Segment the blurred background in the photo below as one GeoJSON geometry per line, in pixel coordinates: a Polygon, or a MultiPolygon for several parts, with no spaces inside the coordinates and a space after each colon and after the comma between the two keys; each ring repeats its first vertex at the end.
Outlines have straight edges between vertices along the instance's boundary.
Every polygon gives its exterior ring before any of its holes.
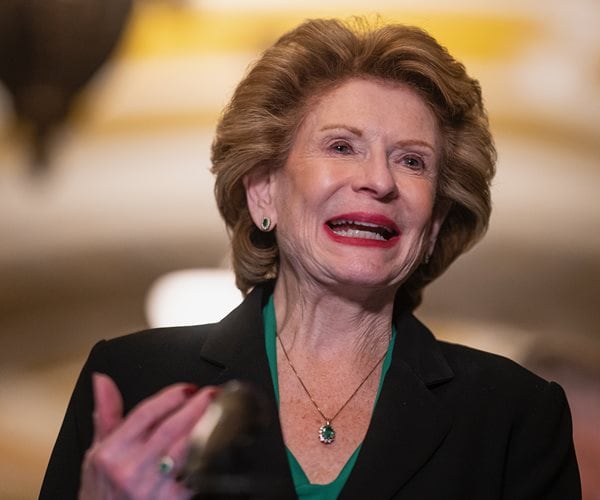
{"type": "Polygon", "coordinates": [[[503,354],[564,385],[571,403],[586,499],[600,499],[600,313],[600,4],[595,0],[384,1],[317,0],[3,0],[0,4],[0,499],[35,498],[76,376],[94,342],[161,323],[204,321],[194,304],[214,295],[217,287],[231,288],[226,234],[213,201],[209,149],[218,114],[250,62],[278,36],[307,17],[344,17],[378,13],[384,20],[416,24],[429,31],[481,81],[500,157],[493,189],[494,211],[488,237],[429,288],[418,314],[443,338],[503,354]]]}

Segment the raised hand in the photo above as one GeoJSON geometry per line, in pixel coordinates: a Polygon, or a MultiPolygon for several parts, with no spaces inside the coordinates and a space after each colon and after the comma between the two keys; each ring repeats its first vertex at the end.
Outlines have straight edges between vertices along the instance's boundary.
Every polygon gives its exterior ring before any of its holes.
{"type": "Polygon", "coordinates": [[[124,418],[121,394],[112,379],[105,375],[95,373],[93,379],[95,408],[93,417],[95,431],[92,445],[86,454],[82,468],[82,482],[79,494],[80,500],[133,499],[188,499],[193,494],[176,479],[185,458],[188,438],[194,425],[203,414],[218,389],[214,387],[206,387],[200,390],[195,386],[188,384],[176,384],[168,387],[142,402],[124,418]]]}

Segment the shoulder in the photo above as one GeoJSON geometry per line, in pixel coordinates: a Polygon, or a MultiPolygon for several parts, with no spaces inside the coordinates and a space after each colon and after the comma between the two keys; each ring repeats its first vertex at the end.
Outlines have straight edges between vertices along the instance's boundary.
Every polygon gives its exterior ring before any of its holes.
{"type": "Polygon", "coordinates": [[[559,384],[546,380],[514,361],[502,356],[461,345],[438,341],[439,346],[454,375],[452,382],[443,391],[466,407],[473,409],[477,408],[476,414],[492,414],[498,416],[503,415],[514,424],[523,419],[549,417],[550,413],[561,419],[564,414],[569,412],[565,393],[559,384]]]}
{"type": "Polygon", "coordinates": [[[105,353],[115,354],[124,353],[142,356],[148,353],[158,352],[163,353],[178,350],[194,349],[201,348],[207,338],[215,328],[216,324],[181,326],[147,329],[101,341],[93,349],[100,349],[105,353]]]}
{"type": "Polygon", "coordinates": [[[438,340],[437,343],[449,365],[457,378],[461,381],[477,381],[497,384],[538,387],[548,385],[545,380],[524,367],[515,361],[503,356],[463,345],[456,344],[438,340]]]}
{"type": "Polygon", "coordinates": [[[218,376],[232,359],[251,341],[260,344],[262,337],[261,303],[264,287],[257,288],[241,304],[218,323],[201,325],[150,329],[111,339],[98,342],[94,347],[86,364],[86,372],[96,371],[110,375],[121,389],[127,407],[170,384],[180,382],[188,382],[201,386],[215,383],[218,376]]]}
{"type": "Polygon", "coordinates": [[[173,356],[173,360],[178,360],[180,354],[184,358],[188,355],[197,355],[207,343],[220,339],[233,343],[244,337],[244,333],[262,328],[262,303],[272,290],[273,284],[269,282],[262,286],[258,286],[245,298],[243,302],[218,323],[188,326],[179,326],[149,329],[99,342],[95,348],[113,356],[119,356],[123,353],[137,357],[142,358],[148,355],[173,356]]]}
{"type": "Polygon", "coordinates": [[[87,373],[98,372],[107,374],[116,382],[122,393],[126,408],[130,408],[139,401],[168,385],[179,382],[187,382],[202,385],[211,383],[214,374],[222,368],[202,358],[202,351],[205,344],[215,331],[216,324],[149,329],[99,342],[93,347],[86,364],[87,373]]]}
{"type": "MultiPolygon", "coordinates": [[[[473,471],[478,470],[481,477],[487,477],[491,485],[495,477],[506,498],[545,498],[549,499],[580,498],[579,479],[572,438],[572,426],[569,408],[565,394],[560,385],[542,378],[511,359],[469,347],[437,340],[425,327],[419,326],[421,350],[425,353],[435,353],[434,357],[439,364],[444,364],[448,376],[428,385],[431,394],[447,415],[451,416],[452,424],[443,448],[447,454],[446,465],[460,455],[473,471]],[[502,478],[497,477],[497,464],[501,464],[502,478]]],[[[426,359],[426,354],[421,354],[419,360],[426,359]]]]}
{"type": "Polygon", "coordinates": [[[505,357],[466,346],[447,342],[437,339],[427,327],[413,315],[404,313],[397,316],[396,325],[399,335],[397,339],[398,347],[395,351],[395,355],[404,360],[427,386],[435,388],[441,395],[447,390],[457,395],[468,393],[469,397],[489,395],[511,396],[518,392],[527,393],[543,390],[548,386],[548,382],[516,362],[505,357]]]}
{"type": "Polygon", "coordinates": [[[559,433],[570,437],[571,428],[570,413],[565,393],[559,384],[544,379],[511,359],[470,347],[437,340],[427,327],[412,316],[408,316],[403,325],[410,325],[405,331],[414,338],[411,342],[404,342],[404,346],[418,352],[418,356],[405,356],[414,367],[418,367],[420,375],[433,373],[444,374],[446,377],[429,377],[429,383],[424,379],[431,392],[446,409],[455,415],[455,427],[465,434],[488,436],[488,440],[493,436],[500,442],[506,442],[513,439],[520,429],[526,429],[525,433],[536,434],[544,439],[559,433]]]}
{"type": "Polygon", "coordinates": [[[94,346],[90,355],[90,359],[97,359],[114,366],[120,364],[125,366],[144,365],[159,362],[163,363],[167,357],[181,362],[194,355],[198,355],[206,341],[211,335],[217,325],[211,324],[206,325],[158,328],[145,330],[101,341],[94,346]]]}
{"type": "Polygon", "coordinates": [[[455,375],[444,395],[446,402],[454,407],[455,427],[459,428],[461,439],[470,442],[469,437],[477,436],[476,441],[481,441],[485,447],[480,454],[495,452],[504,465],[504,498],[543,498],[548,499],[581,498],[579,478],[572,437],[572,423],[566,395],[560,385],[542,378],[511,360],[501,356],[454,344],[438,342],[455,375]]]}

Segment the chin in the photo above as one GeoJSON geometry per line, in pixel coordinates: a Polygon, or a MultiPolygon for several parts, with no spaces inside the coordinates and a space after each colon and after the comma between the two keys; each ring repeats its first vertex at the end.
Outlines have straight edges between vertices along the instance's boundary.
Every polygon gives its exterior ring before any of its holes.
{"type": "Polygon", "coordinates": [[[355,272],[346,272],[344,273],[339,273],[332,277],[334,282],[339,285],[346,288],[355,288],[363,290],[380,290],[397,289],[403,281],[396,276],[389,276],[389,274],[384,275],[375,273],[355,272]]]}
{"type": "Polygon", "coordinates": [[[374,290],[397,290],[410,275],[412,268],[405,268],[399,269],[395,266],[397,272],[390,273],[393,264],[381,265],[383,264],[371,265],[369,263],[353,261],[350,265],[340,262],[327,273],[331,281],[345,287],[353,287],[374,290]],[[342,264],[345,264],[342,269],[342,264]]]}

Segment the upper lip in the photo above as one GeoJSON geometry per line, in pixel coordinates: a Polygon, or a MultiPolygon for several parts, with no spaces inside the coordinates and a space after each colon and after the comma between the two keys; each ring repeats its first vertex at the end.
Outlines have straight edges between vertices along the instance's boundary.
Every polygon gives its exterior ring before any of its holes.
{"type": "Polygon", "coordinates": [[[388,217],[382,214],[359,212],[353,212],[338,215],[327,220],[326,224],[331,228],[342,224],[359,226],[364,230],[375,230],[388,240],[400,234],[400,230],[396,223],[388,217]]]}

